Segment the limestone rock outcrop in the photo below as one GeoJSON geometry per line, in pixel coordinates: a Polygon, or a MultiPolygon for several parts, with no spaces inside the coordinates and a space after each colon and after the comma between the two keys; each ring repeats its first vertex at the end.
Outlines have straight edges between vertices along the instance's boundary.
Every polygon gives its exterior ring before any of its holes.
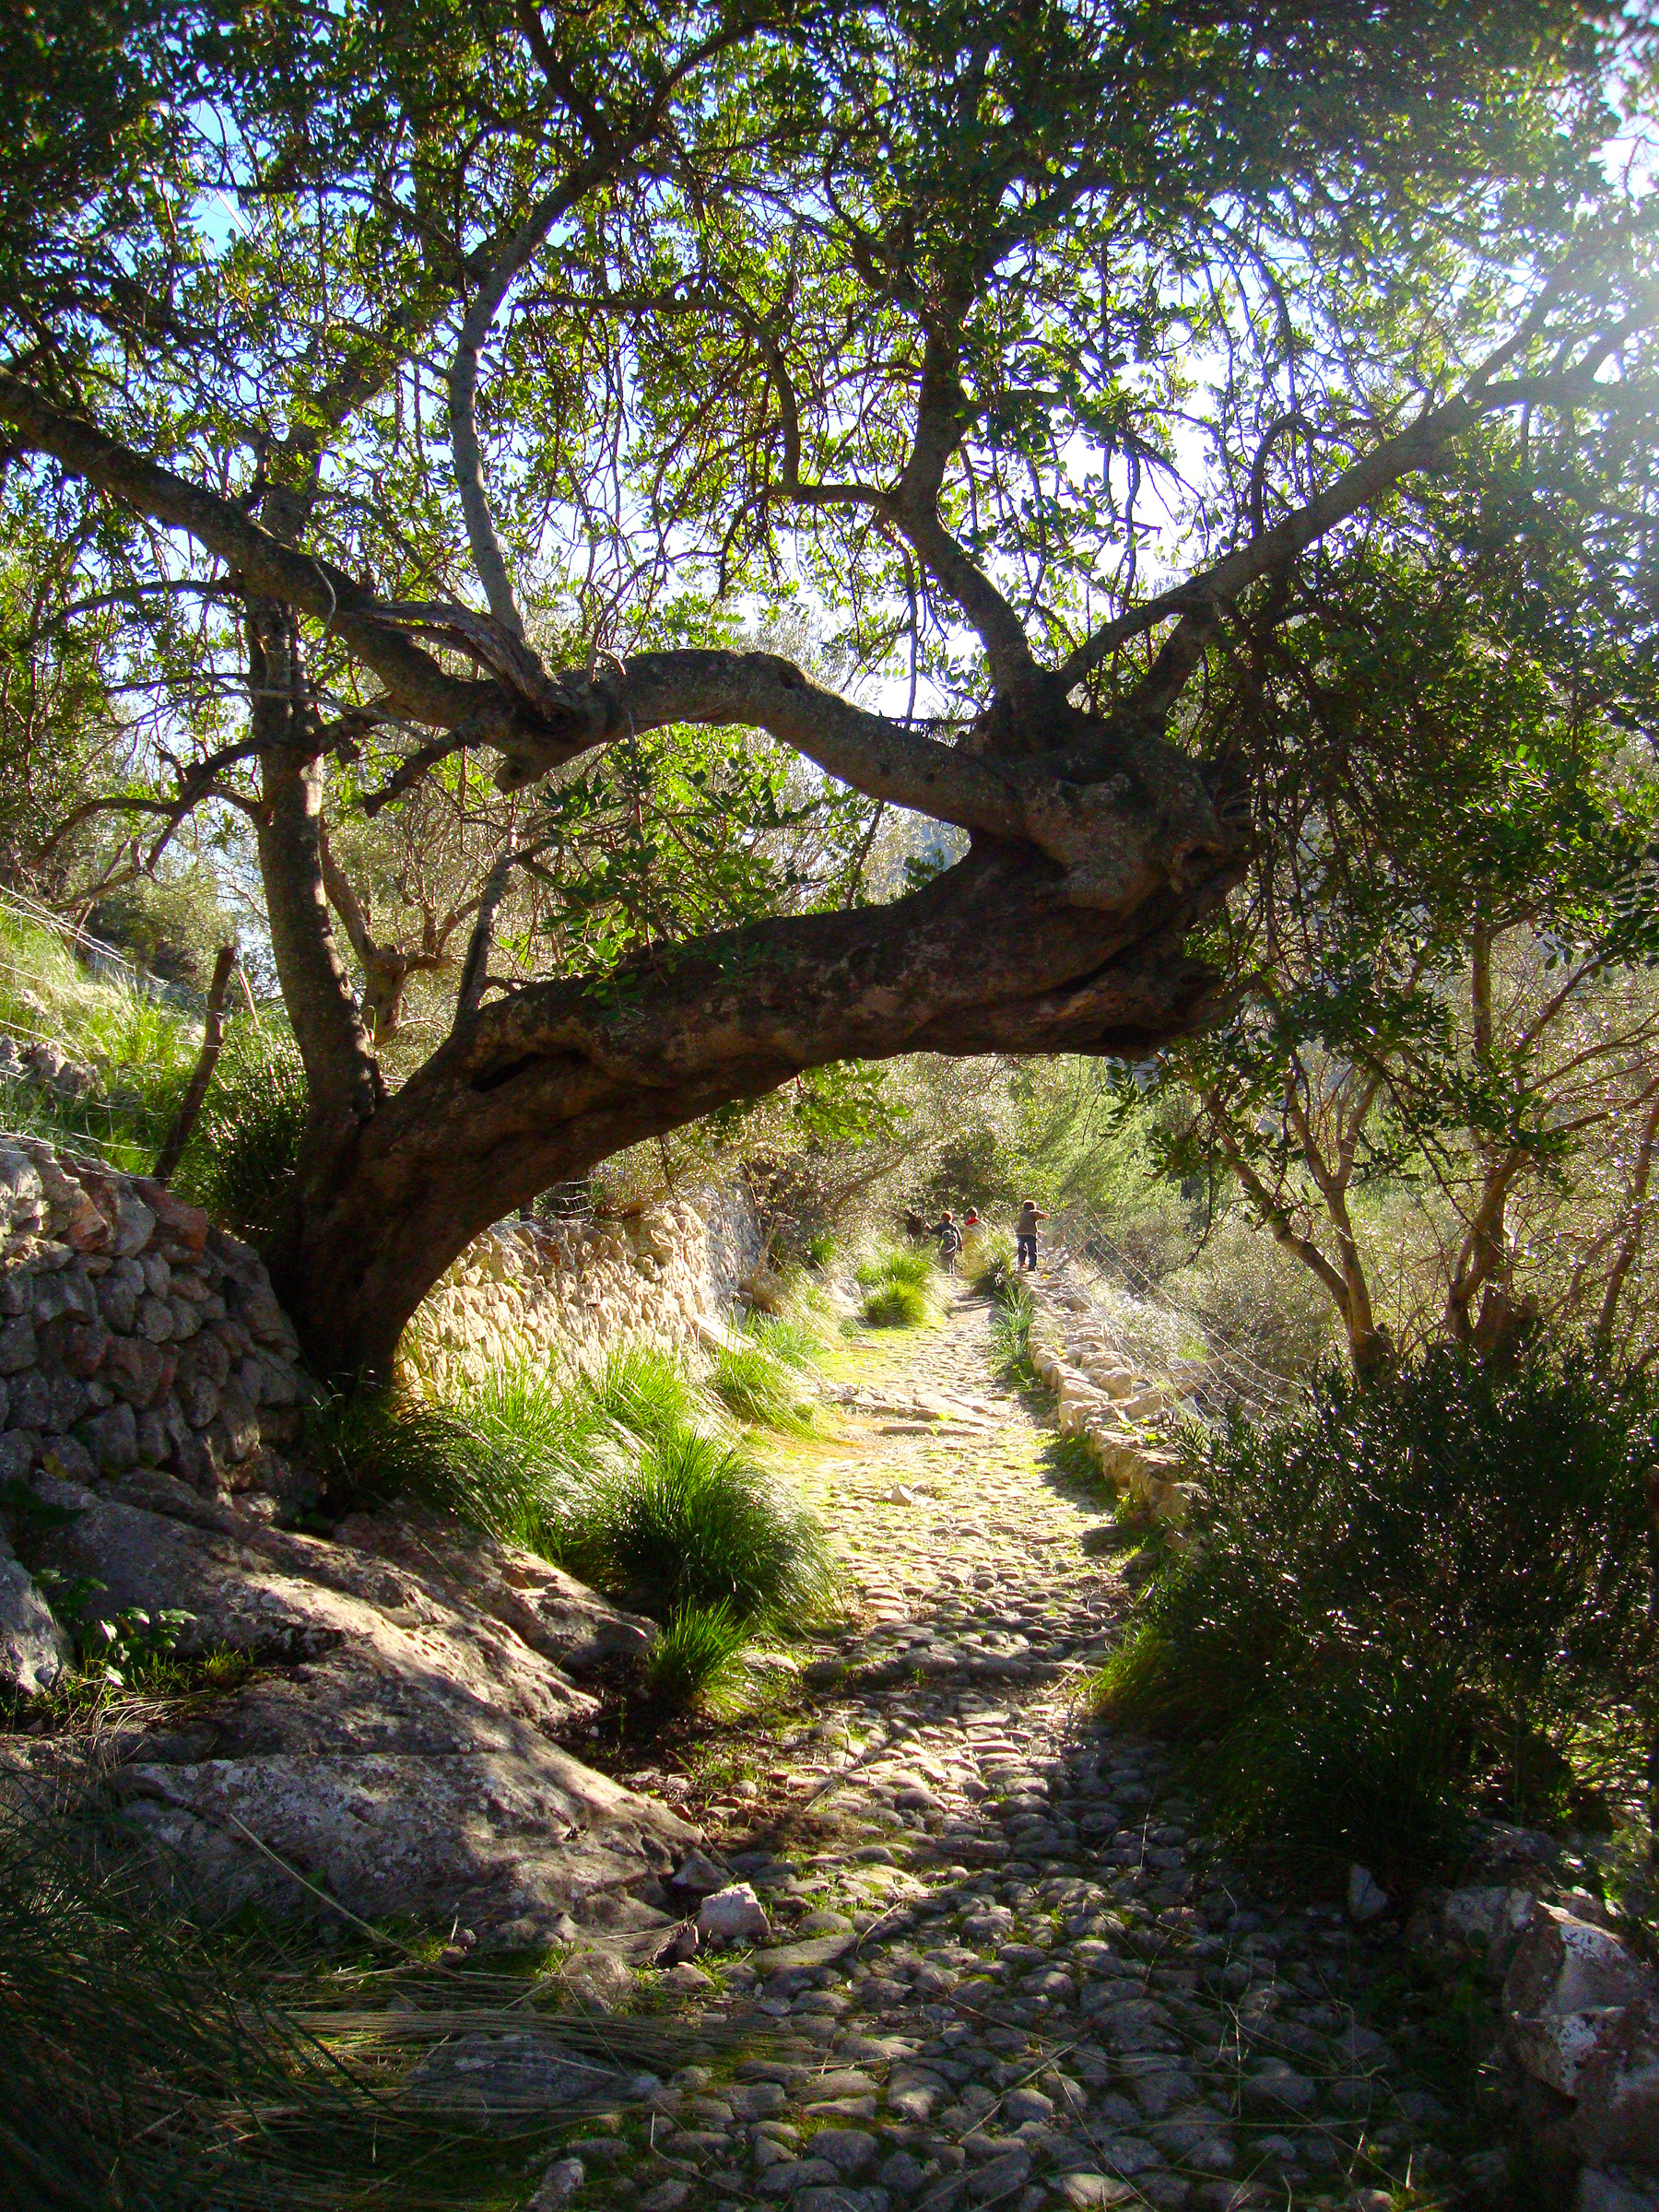
{"type": "MultiPolygon", "coordinates": [[[[633,1890],[654,1888],[696,1840],[678,1816],[593,1773],[553,1739],[597,1707],[549,1653],[560,1650],[581,1665],[642,1647],[651,1628],[559,1576],[546,1617],[512,1548],[465,1536],[446,1551],[440,1528],[362,1519],[354,1543],[276,1528],[233,1501],[207,1500],[172,1476],[137,1472],[99,1491],[43,1473],[35,1482],[41,1500],[65,1516],[37,1540],[42,1564],[100,1584],[89,1604],[109,1616],[134,1607],[191,1614],[179,1652],[238,1652],[259,1663],[243,1683],[160,1729],[120,1731],[105,1747],[104,1783],[124,1809],[126,1825],[216,1910],[256,1898],[276,1911],[314,1911],[321,1894],[365,1918],[397,1912],[463,1920],[486,1942],[527,1943],[573,1932],[633,1890]]],[[[0,1766],[17,1777],[61,1774],[74,1745],[25,1736],[0,1747],[0,1766]]]]}

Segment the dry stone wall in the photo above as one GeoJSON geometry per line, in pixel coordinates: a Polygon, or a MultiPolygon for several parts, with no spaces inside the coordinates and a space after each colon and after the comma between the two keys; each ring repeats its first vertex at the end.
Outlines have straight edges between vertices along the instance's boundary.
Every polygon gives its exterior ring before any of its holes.
{"type": "Polygon", "coordinates": [[[406,1329],[399,1357],[407,1377],[439,1396],[520,1361],[548,1369],[560,1382],[595,1370],[618,1345],[632,1340],[705,1344],[723,1332],[722,1313],[755,1277],[763,1259],[764,1241],[754,1208],[742,1195],[706,1190],[667,1197],[620,1218],[517,1222],[500,1225],[472,1244],[434,1289],[406,1329]]]}
{"type": "Polygon", "coordinates": [[[297,1341],[257,1255],[159,1184],[56,1152],[30,1136],[0,1135],[0,1479],[26,1479],[38,1471],[82,1484],[120,1477],[139,1465],[165,1471],[207,1497],[239,1496],[267,1515],[298,1500],[305,1486],[282,1453],[296,1436],[308,1387],[299,1368],[297,1341]]]}
{"type": "Polygon", "coordinates": [[[1031,1364],[1039,1379],[1056,1394],[1056,1424],[1063,1433],[1081,1438],[1118,1492],[1158,1520],[1182,1523],[1196,1492],[1195,1486],[1183,1479],[1182,1461],[1167,1444],[1166,1432],[1176,1416],[1198,1412],[1191,1394],[1206,1380],[1207,1365],[1204,1360],[1178,1359],[1152,1371],[1127,1359],[1085,1293],[1063,1282],[1030,1286],[1038,1311],[1031,1333],[1031,1364]]]}

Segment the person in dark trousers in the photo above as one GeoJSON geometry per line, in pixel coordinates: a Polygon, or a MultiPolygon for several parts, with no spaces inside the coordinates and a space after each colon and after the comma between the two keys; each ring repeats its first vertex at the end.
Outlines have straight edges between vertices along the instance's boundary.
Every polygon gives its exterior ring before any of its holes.
{"type": "Polygon", "coordinates": [[[957,1270],[957,1257],[962,1247],[963,1241],[961,1233],[949,1209],[945,1209],[935,1231],[937,1241],[939,1263],[947,1274],[954,1276],[957,1270]]]}
{"type": "Polygon", "coordinates": [[[1021,1202],[1017,1220],[1017,1270],[1035,1271],[1037,1266],[1037,1224],[1050,1218],[1038,1208],[1035,1200],[1028,1197],[1021,1202]]]}

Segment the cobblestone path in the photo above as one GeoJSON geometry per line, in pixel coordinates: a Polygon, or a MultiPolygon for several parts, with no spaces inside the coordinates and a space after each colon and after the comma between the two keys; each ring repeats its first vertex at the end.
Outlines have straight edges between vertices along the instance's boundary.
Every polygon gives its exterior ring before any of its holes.
{"type": "Polygon", "coordinates": [[[956,2207],[1372,2207],[1446,2201],[1405,2191],[1464,2178],[1442,2147],[1451,2124],[1352,2003],[1373,1972],[1363,1936],[1335,1909],[1266,1910],[1205,1834],[1157,1747],[1097,1724],[1077,1693],[1111,1642],[1129,1598],[1112,1555],[1081,1544],[1103,1510],[1049,1464],[1053,1441],[990,1372],[984,1307],[965,1300],[938,1331],[905,1335],[862,1356],[840,1442],[806,1447],[790,1462],[835,1530],[858,1589],[855,1626],[809,1666],[810,1709],[752,1745],[693,1805],[726,1865],[753,1887],[772,1918],[772,1945],[674,1968],[670,1978],[705,2018],[767,2030],[765,2054],[669,2083],[647,2125],[573,2147],[590,2177],[580,2200],[669,2212],[782,2205],[801,2212],[951,2212],[956,2207]]]}

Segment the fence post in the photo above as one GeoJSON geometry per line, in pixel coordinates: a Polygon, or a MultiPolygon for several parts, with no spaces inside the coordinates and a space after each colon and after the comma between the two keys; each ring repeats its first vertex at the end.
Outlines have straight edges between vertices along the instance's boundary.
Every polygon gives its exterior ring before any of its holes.
{"type": "Polygon", "coordinates": [[[152,1171],[155,1180],[166,1184],[174,1172],[201,1111],[222,1047],[224,1008],[231,976],[237,961],[237,947],[234,944],[218,948],[206,1004],[203,1043],[188,1085],[152,1171]]]}

